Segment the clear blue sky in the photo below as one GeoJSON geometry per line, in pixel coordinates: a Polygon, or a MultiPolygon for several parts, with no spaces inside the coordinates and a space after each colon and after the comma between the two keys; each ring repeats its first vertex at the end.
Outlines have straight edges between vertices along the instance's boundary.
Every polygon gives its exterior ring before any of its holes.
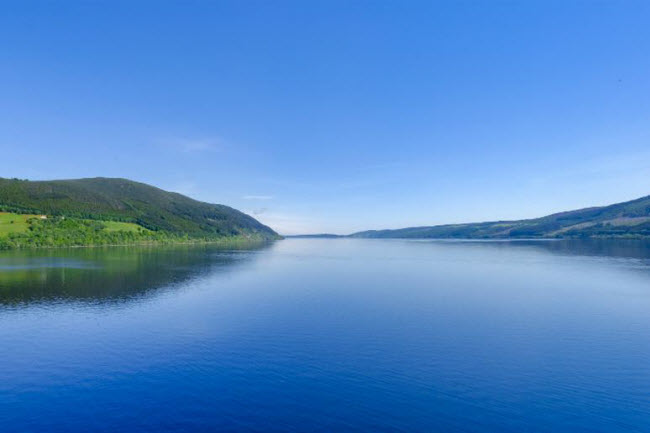
{"type": "Polygon", "coordinates": [[[650,194],[650,2],[543,1],[508,2],[358,1],[107,2],[3,2],[0,17],[0,177],[44,179],[102,176],[129,178],[245,210],[282,233],[334,232],[538,216],[556,211],[620,201],[650,194]]]}

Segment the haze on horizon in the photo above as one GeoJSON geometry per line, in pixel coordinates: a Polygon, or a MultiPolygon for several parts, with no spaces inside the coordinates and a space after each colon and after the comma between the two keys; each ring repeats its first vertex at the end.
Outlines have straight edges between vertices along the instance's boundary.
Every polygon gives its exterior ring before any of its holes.
{"type": "Polygon", "coordinates": [[[282,234],[323,233],[346,234],[360,230],[535,217],[566,210],[625,201],[650,194],[650,3],[641,1],[607,2],[547,1],[514,2],[148,2],[13,2],[4,3],[0,19],[0,150],[0,177],[47,179],[105,176],[128,178],[245,211],[282,234]]]}

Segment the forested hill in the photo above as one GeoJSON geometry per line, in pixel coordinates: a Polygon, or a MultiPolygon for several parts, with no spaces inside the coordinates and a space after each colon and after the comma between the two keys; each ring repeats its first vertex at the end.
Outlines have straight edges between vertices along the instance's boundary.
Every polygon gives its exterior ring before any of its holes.
{"type": "Polygon", "coordinates": [[[607,206],[590,208],[559,213],[535,219],[526,220],[489,222],[418,227],[390,230],[365,231],[352,234],[351,237],[366,238],[462,238],[470,239],[547,238],[650,238],[650,196],[631,201],[607,206]]]}
{"type": "Polygon", "coordinates": [[[33,181],[0,178],[0,211],[28,214],[40,214],[49,216],[88,220],[114,221],[134,223],[149,231],[203,238],[236,236],[270,238],[279,237],[274,231],[246,214],[224,205],[201,202],[177,193],[169,192],[146,184],[118,178],[94,178],[69,180],[33,181]]]}

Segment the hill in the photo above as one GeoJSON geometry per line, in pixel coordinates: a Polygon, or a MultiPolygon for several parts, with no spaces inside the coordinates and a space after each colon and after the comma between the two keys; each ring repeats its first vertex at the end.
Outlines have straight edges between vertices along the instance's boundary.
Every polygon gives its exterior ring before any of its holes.
{"type": "Polygon", "coordinates": [[[506,221],[415,227],[391,230],[362,231],[349,236],[359,238],[451,238],[482,239],[535,238],[641,238],[650,237],[650,195],[639,199],[607,206],[589,208],[553,214],[539,218],[526,220],[506,221]]]}
{"type": "MultiPolygon", "coordinates": [[[[0,178],[0,211],[26,215],[38,215],[44,218],[31,218],[28,234],[35,231],[53,229],[66,231],[84,230],[91,234],[95,232],[129,233],[151,238],[212,239],[234,237],[269,239],[279,238],[274,231],[246,214],[224,205],[201,202],[177,193],[170,192],[145,184],[124,179],[102,178],[44,181],[32,181],[0,178]],[[131,225],[116,225],[117,221],[131,225]]],[[[23,217],[20,224],[26,223],[23,217]]]]}

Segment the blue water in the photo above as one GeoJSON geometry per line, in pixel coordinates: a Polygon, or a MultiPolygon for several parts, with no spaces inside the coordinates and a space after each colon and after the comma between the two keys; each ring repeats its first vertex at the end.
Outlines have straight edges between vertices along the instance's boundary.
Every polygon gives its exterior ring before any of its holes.
{"type": "Polygon", "coordinates": [[[439,241],[290,239],[253,249],[223,250],[213,247],[79,249],[0,253],[0,432],[502,432],[650,432],[650,244],[636,241],[443,242],[439,241]]]}

